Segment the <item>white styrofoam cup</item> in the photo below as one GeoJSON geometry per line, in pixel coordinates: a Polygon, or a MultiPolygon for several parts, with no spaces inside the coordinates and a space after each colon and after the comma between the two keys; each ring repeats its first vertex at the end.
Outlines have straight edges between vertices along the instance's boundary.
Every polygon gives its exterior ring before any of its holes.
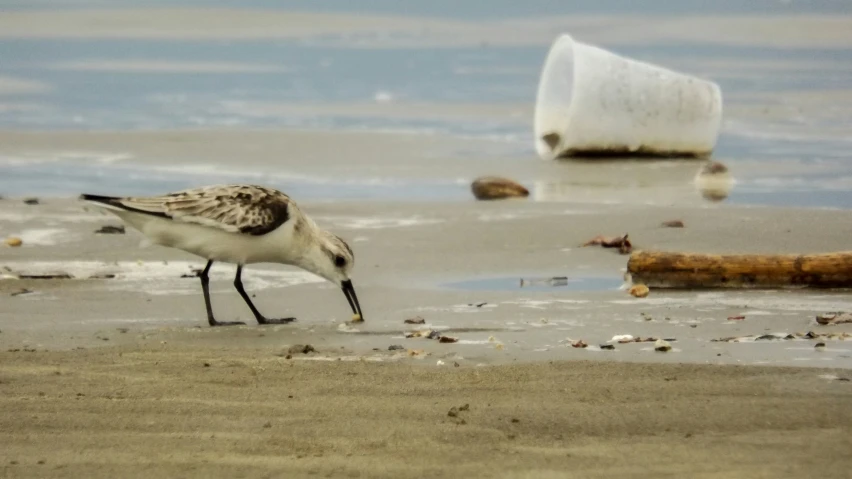
{"type": "Polygon", "coordinates": [[[657,156],[708,156],[714,148],[718,137],[722,116],[722,97],[720,87],[715,83],[644,62],[623,57],[603,49],[576,41],[565,33],[555,40],[546,59],[540,78],[535,111],[534,125],[536,149],[541,159],[553,159],[564,156],[623,155],[639,154],[657,156]]]}

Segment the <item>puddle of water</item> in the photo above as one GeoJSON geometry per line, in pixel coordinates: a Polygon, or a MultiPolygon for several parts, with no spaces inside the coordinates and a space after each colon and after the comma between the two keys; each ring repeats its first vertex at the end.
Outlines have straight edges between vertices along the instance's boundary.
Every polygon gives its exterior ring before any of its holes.
{"type": "Polygon", "coordinates": [[[536,292],[559,291],[603,291],[618,290],[624,283],[621,278],[605,277],[557,277],[535,278],[505,277],[497,277],[495,278],[482,278],[465,280],[442,284],[444,288],[474,291],[523,291],[536,292]]]}

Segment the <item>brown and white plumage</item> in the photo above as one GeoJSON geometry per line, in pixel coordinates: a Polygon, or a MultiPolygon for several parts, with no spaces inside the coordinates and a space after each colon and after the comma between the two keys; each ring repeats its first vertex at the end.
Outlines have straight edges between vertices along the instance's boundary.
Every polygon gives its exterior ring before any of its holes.
{"type": "Polygon", "coordinates": [[[113,199],[114,203],[130,210],[163,216],[174,220],[219,228],[227,232],[260,235],[268,233],[279,227],[290,218],[291,199],[285,194],[275,189],[252,185],[215,185],[180,191],[161,196],[151,197],[132,197],[113,199]]]}
{"type": "MultiPolygon", "coordinates": [[[[85,194],[80,198],[107,209],[141,232],[155,244],[177,248],[208,259],[208,269],[213,260],[238,264],[237,283],[243,265],[264,262],[288,264],[301,267],[343,287],[356,315],[360,316],[349,275],[354,263],[353,251],[340,237],[321,229],[303,213],[292,199],[281,191],[263,186],[236,184],[205,186],[152,197],[113,197],[85,194]]],[[[244,295],[254,313],[259,315],[244,295]]],[[[212,314],[208,308],[208,314],[213,325],[212,314]]]]}

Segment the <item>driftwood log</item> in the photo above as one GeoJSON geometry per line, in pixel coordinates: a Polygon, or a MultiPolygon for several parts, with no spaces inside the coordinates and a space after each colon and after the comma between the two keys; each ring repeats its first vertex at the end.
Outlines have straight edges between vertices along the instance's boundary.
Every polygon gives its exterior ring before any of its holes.
{"type": "Polygon", "coordinates": [[[651,288],[693,289],[710,288],[790,288],[794,287],[829,288],[852,288],[852,251],[804,255],[720,255],[662,252],[638,251],[633,253],[628,261],[627,269],[634,283],[642,283],[651,288]]]}

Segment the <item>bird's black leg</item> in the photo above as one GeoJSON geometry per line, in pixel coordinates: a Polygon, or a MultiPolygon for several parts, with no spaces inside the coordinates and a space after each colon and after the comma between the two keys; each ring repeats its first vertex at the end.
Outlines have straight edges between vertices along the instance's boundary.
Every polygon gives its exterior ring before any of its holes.
{"type": "Polygon", "coordinates": [[[236,275],[234,281],[234,286],[251,310],[259,324],[284,324],[292,322],[297,319],[292,317],[277,319],[267,319],[259,312],[244,289],[241,279],[242,265],[237,265],[236,275]]]}
{"type": "Polygon", "coordinates": [[[208,321],[210,326],[244,325],[244,322],[220,322],[215,319],[213,315],[209,291],[209,280],[208,273],[214,261],[209,260],[206,266],[199,276],[201,281],[208,321]]]}

